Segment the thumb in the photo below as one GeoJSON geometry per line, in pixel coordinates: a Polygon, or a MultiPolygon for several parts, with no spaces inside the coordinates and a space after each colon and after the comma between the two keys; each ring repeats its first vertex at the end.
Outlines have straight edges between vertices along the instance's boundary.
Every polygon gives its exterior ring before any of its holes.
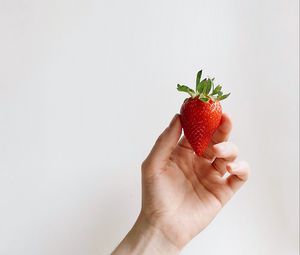
{"type": "Polygon", "coordinates": [[[158,138],[149,155],[148,158],[152,163],[157,164],[165,163],[169,158],[171,154],[175,148],[179,139],[181,135],[182,130],[180,121],[179,116],[179,114],[176,114],[173,118],[169,125],[158,138]]]}

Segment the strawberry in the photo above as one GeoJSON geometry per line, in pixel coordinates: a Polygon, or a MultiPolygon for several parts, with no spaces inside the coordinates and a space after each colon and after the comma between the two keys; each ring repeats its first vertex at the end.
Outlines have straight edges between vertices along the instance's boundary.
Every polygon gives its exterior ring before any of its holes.
{"type": "Polygon", "coordinates": [[[203,154],[212,139],[212,136],[220,124],[222,113],[222,109],[220,101],[228,97],[231,93],[223,94],[221,85],[214,87],[214,78],[208,78],[201,80],[202,70],[197,73],[196,84],[196,89],[195,91],[184,85],[177,84],[177,91],[186,92],[191,96],[183,102],[180,112],[180,118],[184,133],[185,136],[193,149],[198,156],[204,155],[203,154]]]}

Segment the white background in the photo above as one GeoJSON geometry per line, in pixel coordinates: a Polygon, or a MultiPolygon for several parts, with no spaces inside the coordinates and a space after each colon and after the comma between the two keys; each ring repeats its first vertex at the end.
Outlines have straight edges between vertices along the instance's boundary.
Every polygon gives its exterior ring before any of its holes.
{"type": "Polygon", "coordinates": [[[139,212],[140,202],[140,165],[157,137],[180,107],[185,96],[175,90],[177,82],[194,85],[196,72],[201,68],[205,75],[215,76],[232,95],[223,104],[224,109],[232,115],[235,124],[232,139],[240,148],[240,157],[249,161],[252,167],[252,176],[248,183],[224,209],[208,228],[186,246],[182,254],[239,255],[296,255],[298,248],[298,115],[299,49],[298,0],[209,1],[145,1],[47,0],[0,0],[0,235],[0,255],[86,255],[109,254],[130,228],[139,212]]]}

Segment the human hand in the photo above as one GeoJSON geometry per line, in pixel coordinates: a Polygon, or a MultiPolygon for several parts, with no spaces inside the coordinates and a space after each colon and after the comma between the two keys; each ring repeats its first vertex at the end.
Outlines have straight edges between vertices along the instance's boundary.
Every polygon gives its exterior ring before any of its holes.
{"type": "MultiPolygon", "coordinates": [[[[150,153],[142,165],[142,208],[138,220],[131,231],[121,244],[121,248],[125,246],[132,254],[176,254],[195,236],[207,226],[232,196],[247,180],[249,173],[249,165],[245,162],[236,160],[238,151],[235,145],[227,141],[232,127],[231,121],[228,115],[223,114],[220,126],[215,132],[211,143],[202,157],[196,155],[184,136],[179,142],[182,131],[179,116],[175,115],[170,124],[159,137],[150,153]],[[226,172],[230,173],[228,177],[224,177],[226,172]],[[130,245],[130,239],[132,244],[134,238],[135,245],[130,245]],[[133,253],[139,249],[138,253],[133,253]]],[[[116,252],[123,249],[117,249],[115,254],[128,254],[116,252]]]]}

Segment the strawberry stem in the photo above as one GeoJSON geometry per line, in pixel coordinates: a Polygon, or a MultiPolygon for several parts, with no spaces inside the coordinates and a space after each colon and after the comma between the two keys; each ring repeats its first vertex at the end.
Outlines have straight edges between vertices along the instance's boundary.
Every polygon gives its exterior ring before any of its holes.
{"type": "Polygon", "coordinates": [[[231,93],[225,94],[223,94],[221,85],[219,85],[215,87],[214,84],[214,78],[206,78],[202,80],[201,81],[202,71],[201,69],[197,74],[196,79],[196,90],[194,90],[185,85],[183,85],[177,84],[177,90],[181,92],[185,92],[189,94],[192,98],[198,97],[200,101],[207,102],[211,99],[214,101],[220,101],[226,99],[230,94],[231,93]]]}

